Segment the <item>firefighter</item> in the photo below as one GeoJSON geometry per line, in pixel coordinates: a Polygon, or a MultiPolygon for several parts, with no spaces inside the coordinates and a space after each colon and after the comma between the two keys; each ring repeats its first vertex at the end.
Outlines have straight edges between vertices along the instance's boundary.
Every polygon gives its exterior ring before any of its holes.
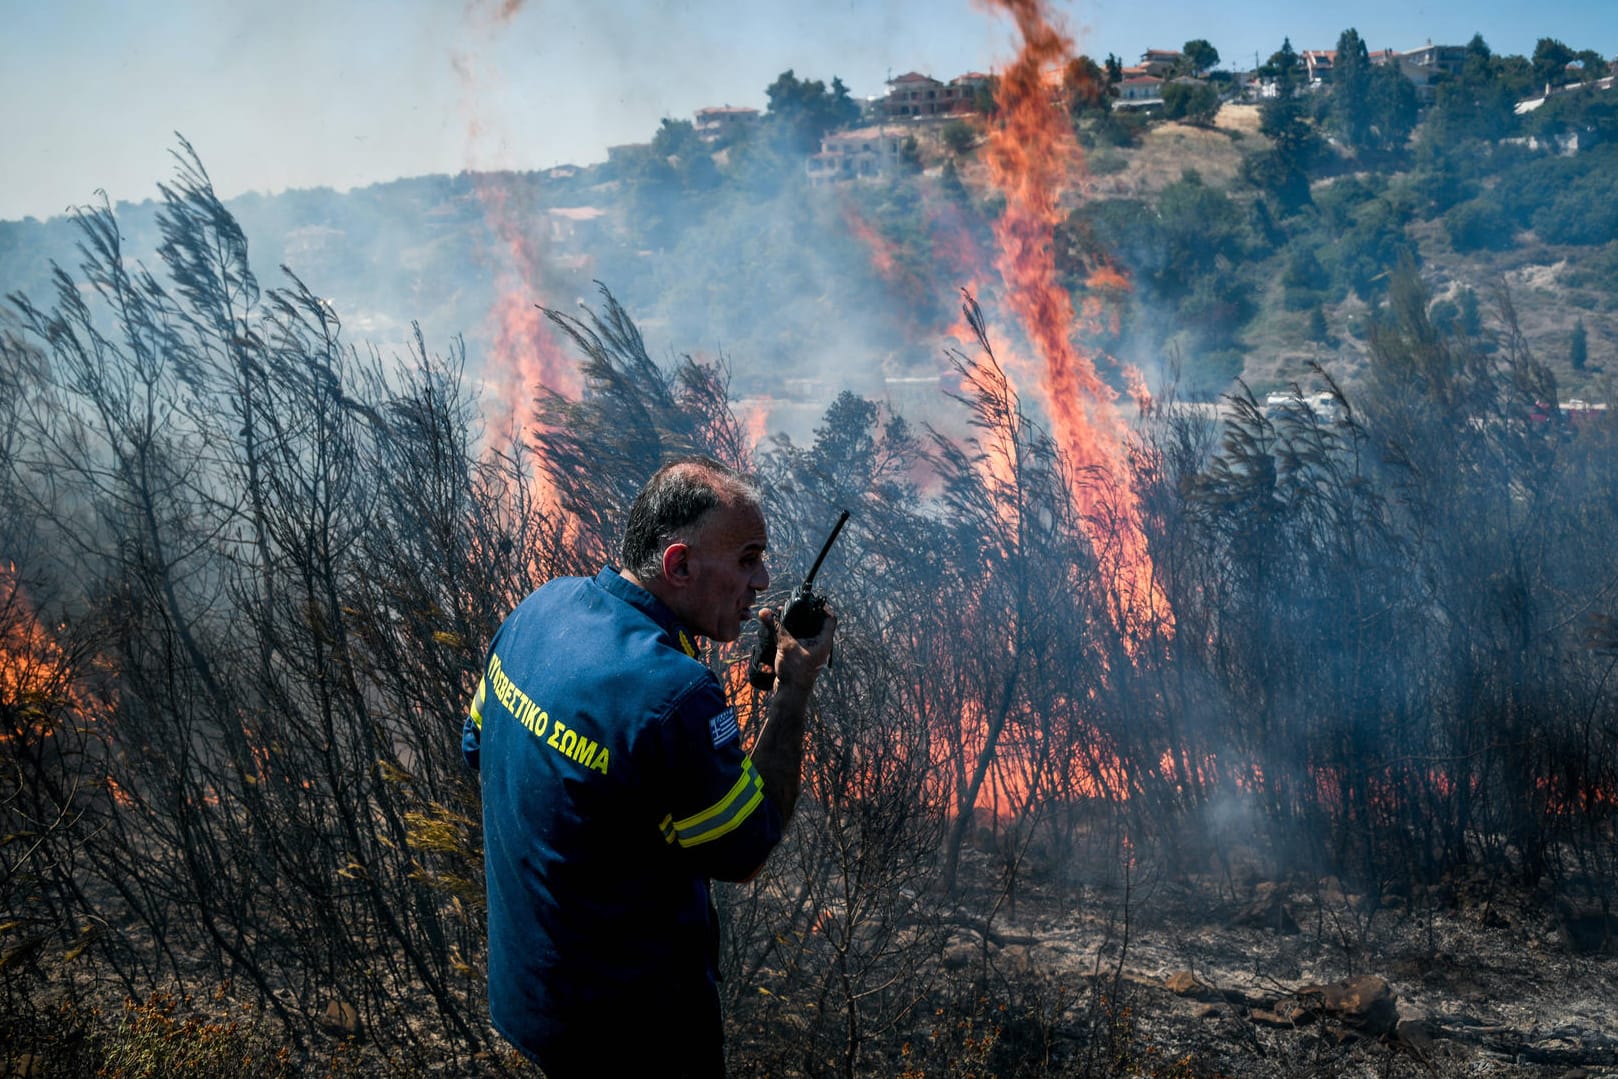
{"type": "Polygon", "coordinates": [[[633,502],[621,551],[622,569],[608,566],[593,578],[558,578],[527,597],[497,631],[463,729],[463,753],[481,779],[488,905],[490,1012],[496,1030],[554,1079],[635,1069],[653,1075],[721,1076],[725,1067],[717,979],[718,928],[708,882],[747,880],[760,870],[792,815],[799,791],[804,718],[814,682],[831,654],[835,615],[813,639],[800,641],[778,625],[775,690],[750,753],[743,750],[735,712],[714,673],[698,657],[697,640],[734,641],[769,579],[764,560],[768,536],[757,489],[740,474],[709,458],[682,458],[660,468],[633,502]]]}

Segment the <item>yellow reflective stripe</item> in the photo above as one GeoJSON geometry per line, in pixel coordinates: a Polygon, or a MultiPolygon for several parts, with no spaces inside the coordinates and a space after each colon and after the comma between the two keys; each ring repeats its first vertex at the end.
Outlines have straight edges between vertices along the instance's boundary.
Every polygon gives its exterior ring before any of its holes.
{"type": "Polygon", "coordinates": [[[675,843],[677,837],[672,825],[672,816],[670,815],[665,817],[659,826],[664,836],[666,843],[671,844],[675,843]]]}
{"type": "Polygon", "coordinates": [[[481,709],[486,698],[486,677],[481,678],[470,709],[469,715],[476,727],[481,730],[483,721],[481,709]]]}
{"type": "MultiPolygon", "coordinates": [[[[673,832],[681,847],[690,847],[714,840],[733,830],[746,820],[763,799],[762,778],[749,758],[744,758],[742,773],[736,783],[719,802],[699,813],[671,824],[673,832]]],[[[670,826],[665,826],[666,838],[670,826]]]]}
{"type": "Polygon", "coordinates": [[[690,847],[718,839],[741,825],[750,816],[752,812],[764,799],[761,782],[750,799],[726,822],[698,836],[690,838],[680,838],[681,846],[690,847]]]}

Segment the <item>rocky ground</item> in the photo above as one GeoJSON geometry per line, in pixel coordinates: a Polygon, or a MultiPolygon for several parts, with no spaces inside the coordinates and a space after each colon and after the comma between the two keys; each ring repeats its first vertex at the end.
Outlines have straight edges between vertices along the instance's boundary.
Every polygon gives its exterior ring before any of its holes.
{"type": "Polygon", "coordinates": [[[1476,878],[1443,886],[1415,902],[1366,898],[1328,879],[1233,886],[1226,880],[1136,884],[1125,912],[1116,892],[1077,903],[1029,892],[1019,900],[1015,917],[997,920],[1002,962],[1063,977],[1110,983],[1129,1003],[1139,1037],[1162,1059],[1187,1060],[1189,1074],[1243,1076],[1618,1076],[1618,919],[1591,902],[1574,904],[1513,892],[1493,881],[1476,878]]]}

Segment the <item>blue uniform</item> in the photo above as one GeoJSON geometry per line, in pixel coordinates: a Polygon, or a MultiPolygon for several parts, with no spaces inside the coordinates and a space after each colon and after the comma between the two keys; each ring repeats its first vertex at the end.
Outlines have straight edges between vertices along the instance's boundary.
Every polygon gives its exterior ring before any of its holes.
{"type": "Polygon", "coordinates": [[[672,1064],[685,1051],[722,1061],[716,982],[718,931],[708,893],[708,879],[741,880],[755,873],[782,835],[782,818],[740,742],[736,719],[713,672],[697,658],[693,639],[661,601],[607,567],[594,578],[554,579],[527,598],[496,632],[464,731],[462,752],[481,776],[488,899],[490,1012],[498,1031],[543,1067],[561,1074],[594,1058],[597,1067],[620,1062],[637,1048],[672,1064]]]}

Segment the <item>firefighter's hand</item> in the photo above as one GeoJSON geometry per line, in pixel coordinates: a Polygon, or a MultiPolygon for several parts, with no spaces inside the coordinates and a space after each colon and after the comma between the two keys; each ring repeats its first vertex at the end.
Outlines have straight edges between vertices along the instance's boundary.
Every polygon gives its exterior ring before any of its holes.
{"type": "Polygon", "coordinates": [[[837,620],[836,614],[829,605],[824,608],[825,622],[816,637],[799,640],[781,622],[775,609],[766,608],[759,611],[759,617],[771,625],[777,632],[775,667],[777,678],[782,686],[810,688],[831,657],[837,620]]]}

